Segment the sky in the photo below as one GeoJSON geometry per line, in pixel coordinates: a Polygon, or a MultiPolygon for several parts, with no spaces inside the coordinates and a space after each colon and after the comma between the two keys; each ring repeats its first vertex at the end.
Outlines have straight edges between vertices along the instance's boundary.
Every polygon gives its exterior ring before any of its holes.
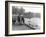
{"type": "Polygon", "coordinates": [[[22,8],[25,9],[25,12],[31,12],[36,13],[40,13],[42,9],[41,7],[35,7],[23,6],[18,6],[18,8],[24,7],[22,8]]]}

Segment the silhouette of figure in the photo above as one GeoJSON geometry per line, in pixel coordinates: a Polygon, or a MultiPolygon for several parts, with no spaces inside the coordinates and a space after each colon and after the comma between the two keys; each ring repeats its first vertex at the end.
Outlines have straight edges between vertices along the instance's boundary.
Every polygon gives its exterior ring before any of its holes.
{"type": "Polygon", "coordinates": [[[22,17],[22,20],[24,24],[24,17],[22,17]]]}
{"type": "Polygon", "coordinates": [[[18,16],[18,22],[20,22],[20,16],[18,16]]]}

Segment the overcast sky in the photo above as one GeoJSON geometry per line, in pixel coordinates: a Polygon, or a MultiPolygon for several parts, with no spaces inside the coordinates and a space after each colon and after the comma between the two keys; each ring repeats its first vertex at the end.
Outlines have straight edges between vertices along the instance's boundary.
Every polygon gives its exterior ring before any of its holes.
{"type": "Polygon", "coordinates": [[[41,12],[42,8],[38,7],[34,7],[22,6],[20,7],[19,5],[18,8],[24,7],[22,8],[26,10],[24,11],[27,12],[39,13],[41,12]]]}

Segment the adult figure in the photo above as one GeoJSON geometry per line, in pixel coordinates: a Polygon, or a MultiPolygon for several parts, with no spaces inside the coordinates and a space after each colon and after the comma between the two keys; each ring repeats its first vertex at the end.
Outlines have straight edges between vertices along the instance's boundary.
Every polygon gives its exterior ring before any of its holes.
{"type": "Polygon", "coordinates": [[[24,18],[22,14],[21,17],[21,21],[24,25],[24,18]]]}
{"type": "Polygon", "coordinates": [[[20,22],[20,15],[18,15],[18,22],[20,22]]]}

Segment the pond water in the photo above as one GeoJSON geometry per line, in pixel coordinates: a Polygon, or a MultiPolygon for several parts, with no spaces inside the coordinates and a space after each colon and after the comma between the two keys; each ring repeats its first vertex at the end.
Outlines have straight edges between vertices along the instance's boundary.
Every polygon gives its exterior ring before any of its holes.
{"type": "Polygon", "coordinates": [[[31,23],[29,24],[33,24],[36,25],[34,24],[40,25],[40,18],[33,18],[29,19],[27,18],[23,18],[25,19],[25,23],[27,24],[31,23]]]}

